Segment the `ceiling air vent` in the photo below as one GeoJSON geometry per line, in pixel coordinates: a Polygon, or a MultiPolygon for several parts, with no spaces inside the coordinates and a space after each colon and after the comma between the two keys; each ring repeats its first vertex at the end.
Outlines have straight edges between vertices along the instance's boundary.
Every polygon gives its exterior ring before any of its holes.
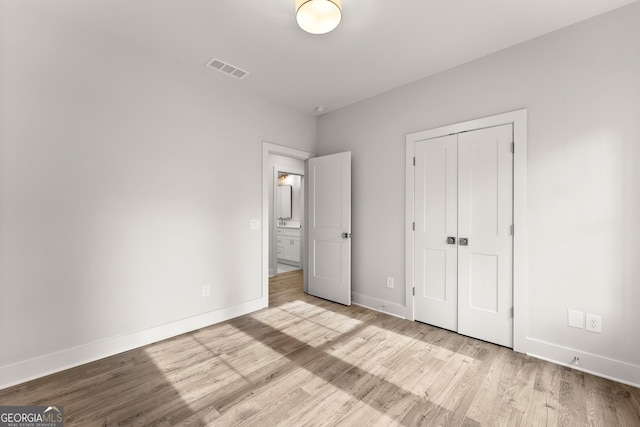
{"type": "Polygon", "coordinates": [[[244,78],[248,74],[248,72],[237,67],[215,58],[214,58],[207,62],[206,67],[210,68],[238,79],[244,78]]]}

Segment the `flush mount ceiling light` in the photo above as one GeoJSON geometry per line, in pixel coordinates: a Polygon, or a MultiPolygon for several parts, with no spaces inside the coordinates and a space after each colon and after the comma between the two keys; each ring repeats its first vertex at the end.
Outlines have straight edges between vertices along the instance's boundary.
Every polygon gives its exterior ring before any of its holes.
{"type": "Polygon", "coordinates": [[[304,30],[312,34],[324,34],[329,32],[336,28],[341,21],[342,7],[341,0],[295,0],[296,14],[296,19],[299,26],[304,30]]]}

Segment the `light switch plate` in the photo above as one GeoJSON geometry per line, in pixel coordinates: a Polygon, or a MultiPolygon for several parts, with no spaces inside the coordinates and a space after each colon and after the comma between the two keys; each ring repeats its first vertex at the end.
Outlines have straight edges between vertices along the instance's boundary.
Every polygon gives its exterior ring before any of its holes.
{"type": "Polygon", "coordinates": [[[583,312],[574,310],[568,310],[568,326],[583,329],[584,327],[584,316],[583,312]]]}

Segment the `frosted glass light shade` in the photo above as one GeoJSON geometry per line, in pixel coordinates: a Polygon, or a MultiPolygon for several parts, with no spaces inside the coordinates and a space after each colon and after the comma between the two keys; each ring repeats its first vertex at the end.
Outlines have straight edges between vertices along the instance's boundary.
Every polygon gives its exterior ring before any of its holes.
{"type": "Polygon", "coordinates": [[[342,8],[341,0],[295,0],[296,12],[296,19],[299,26],[304,30],[312,34],[322,34],[330,32],[337,27],[341,20],[342,8]]]}

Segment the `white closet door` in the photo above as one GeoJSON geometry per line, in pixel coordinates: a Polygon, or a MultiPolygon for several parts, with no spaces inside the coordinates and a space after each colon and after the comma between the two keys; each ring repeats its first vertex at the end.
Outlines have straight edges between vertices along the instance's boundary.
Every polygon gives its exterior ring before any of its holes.
{"type": "Polygon", "coordinates": [[[513,347],[513,323],[512,318],[513,296],[513,241],[511,230],[513,219],[513,185],[512,124],[458,134],[458,329],[459,333],[509,347],[513,347]],[[468,239],[468,245],[464,245],[464,239],[468,239]]]}
{"type": "Polygon", "coordinates": [[[509,347],[513,346],[512,296],[513,288],[513,240],[511,232],[513,213],[513,184],[512,125],[505,125],[415,142],[415,179],[414,184],[415,218],[414,247],[415,288],[414,311],[416,320],[458,332],[473,337],[509,347]]]}
{"type": "Polygon", "coordinates": [[[457,135],[451,135],[417,142],[415,149],[415,256],[415,319],[419,321],[455,331],[457,330],[457,248],[455,242],[447,242],[448,237],[456,239],[457,233],[457,135]]]}

